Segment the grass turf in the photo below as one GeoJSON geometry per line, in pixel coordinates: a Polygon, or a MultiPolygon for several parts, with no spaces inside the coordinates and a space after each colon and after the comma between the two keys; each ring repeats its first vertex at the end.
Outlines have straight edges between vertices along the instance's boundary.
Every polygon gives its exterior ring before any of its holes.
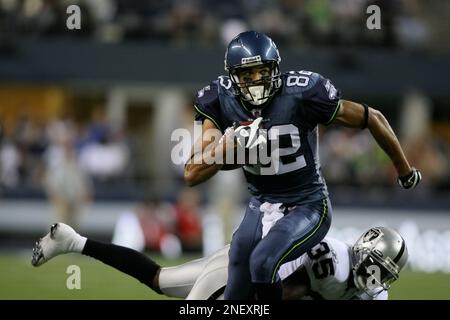
{"type": "MultiPolygon", "coordinates": [[[[145,299],[150,300],[161,300],[170,299],[155,293],[135,279],[97,261],[83,256],[72,254],[58,257],[38,268],[33,268],[30,263],[30,254],[0,254],[0,299],[5,300],[15,299],[47,300],[51,299],[60,300],[94,300],[126,300],[130,299],[137,300],[145,299]],[[66,286],[66,282],[70,275],[65,272],[70,265],[76,265],[80,267],[81,273],[81,289],[68,290],[66,286]]],[[[390,299],[400,299],[404,300],[415,299],[450,299],[450,274],[434,273],[430,274],[407,271],[403,271],[398,281],[394,283],[390,292],[390,299]]],[[[166,260],[155,256],[156,261],[165,266],[172,266],[186,261],[195,257],[190,256],[175,260],[166,260]]]]}

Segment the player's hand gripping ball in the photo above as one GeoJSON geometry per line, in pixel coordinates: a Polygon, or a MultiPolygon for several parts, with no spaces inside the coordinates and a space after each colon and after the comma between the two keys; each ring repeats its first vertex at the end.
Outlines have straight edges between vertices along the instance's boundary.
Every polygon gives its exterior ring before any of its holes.
{"type": "Polygon", "coordinates": [[[267,138],[260,130],[262,119],[262,117],[255,119],[251,124],[240,126],[236,128],[234,133],[235,137],[235,140],[238,145],[238,147],[245,148],[250,150],[258,147],[259,145],[267,143],[267,138]]]}

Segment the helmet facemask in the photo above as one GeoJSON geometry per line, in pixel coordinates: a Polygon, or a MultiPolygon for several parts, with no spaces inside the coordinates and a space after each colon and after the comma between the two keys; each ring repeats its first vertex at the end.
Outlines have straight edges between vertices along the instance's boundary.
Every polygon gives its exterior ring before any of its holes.
{"type": "Polygon", "coordinates": [[[230,68],[229,73],[230,77],[236,92],[242,100],[256,106],[260,106],[267,102],[276,92],[276,91],[281,85],[280,73],[278,63],[274,61],[262,63],[250,66],[247,65],[230,68]],[[239,73],[248,68],[251,68],[256,66],[267,66],[270,70],[270,75],[261,77],[261,79],[253,81],[246,81],[240,82],[239,73]]]}
{"type": "Polygon", "coordinates": [[[379,256],[376,251],[373,251],[366,247],[358,249],[354,250],[354,259],[353,274],[356,287],[370,296],[374,297],[384,290],[389,290],[391,284],[399,278],[399,268],[388,256],[385,260],[379,256]]]}

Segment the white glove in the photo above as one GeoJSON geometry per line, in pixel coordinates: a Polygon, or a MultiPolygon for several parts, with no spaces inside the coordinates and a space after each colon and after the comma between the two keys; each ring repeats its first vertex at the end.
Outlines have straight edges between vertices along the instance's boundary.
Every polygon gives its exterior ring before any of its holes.
{"type": "Polygon", "coordinates": [[[408,175],[400,177],[398,177],[397,181],[400,186],[406,189],[410,189],[415,188],[422,178],[420,171],[415,168],[412,168],[412,171],[408,175]]]}
{"type": "Polygon", "coordinates": [[[235,129],[234,134],[235,134],[235,138],[239,146],[249,149],[253,149],[259,145],[267,142],[265,135],[259,134],[259,128],[263,118],[259,117],[253,121],[250,125],[243,126],[239,126],[239,127],[235,129]]]}

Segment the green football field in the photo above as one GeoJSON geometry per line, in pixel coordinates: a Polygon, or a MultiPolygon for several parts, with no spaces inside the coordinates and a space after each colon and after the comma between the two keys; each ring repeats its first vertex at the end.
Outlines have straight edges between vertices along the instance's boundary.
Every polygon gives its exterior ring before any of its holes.
{"type": "MultiPolygon", "coordinates": [[[[38,268],[32,268],[29,257],[25,254],[21,255],[3,254],[0,258],[0,299],[99,299],[168,299],[153,292],[136,280],[92,259],[78,255],[68,255],[59,257],[38,268]],[[70,265],[79,265],[81,272],[81,289],[67,290],[66,283],[70,275],[66,271],[70,265]]],[[[401,278],[393,286],[390,292],[390,299],[450,299],[450,274],[443,274],[437,273],[433,274],[417,273],[406,271],[401,274],[401,278]]],[[[192,256],[175,261],[156,258],[158,262],[165,266],[171,266],[193,258],[192,256]]]]}

